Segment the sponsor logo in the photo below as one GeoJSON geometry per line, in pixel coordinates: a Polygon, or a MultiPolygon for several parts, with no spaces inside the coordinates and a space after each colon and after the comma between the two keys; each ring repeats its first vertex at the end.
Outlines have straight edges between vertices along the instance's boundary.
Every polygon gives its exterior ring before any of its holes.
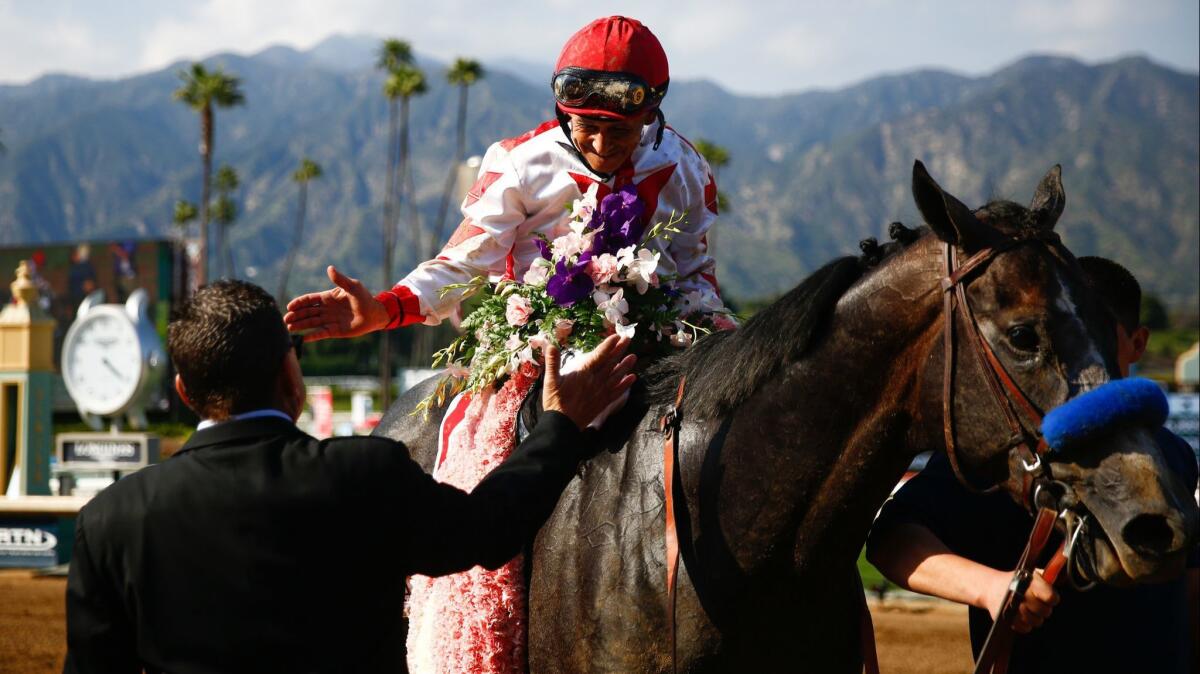
{"type": "Polygon", "coordinates": [[[68,442],[68,452],[71,460],[98,461],[124,461],[137,460],[139,453],[140,446],[135,443],[108,441],[68,442]]]}
{"type": "Polygon", "coordinates": [[[57,537],[49,531],[33,528],[0,527],[0,554],[46,552],[54,549],[57,544],[57,537]]]}

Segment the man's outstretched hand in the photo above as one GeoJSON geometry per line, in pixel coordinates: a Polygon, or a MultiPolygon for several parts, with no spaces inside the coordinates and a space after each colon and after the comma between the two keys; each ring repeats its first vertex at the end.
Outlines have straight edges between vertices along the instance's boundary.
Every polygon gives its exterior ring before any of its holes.
{"type": "Polygon", "coordinates": [[[577,369],[566,375],[560,374],[560,356],[558,347],[552,343],[544,349],[545,379],[543,390],[543,406],[545,410],[562,412],[582,430],[629,389],[637,377],[631,373],[637,360],[635,355],[625,355],[630,343],[629,339],[612,335],[603,341],[595,350],[584,356],[584,360],[577,369]]]}
{"type": "Polygon", "coordinates": [[[290,332],[308,331],[304,341],[313,341],[330,338],[354,337],[385,328],[389,321],[387,310],[359,280],[345,276],[333,266],[329,266],[326,273],[336,287],[326,291],[301,295],[288,303],[284,321],[290,332]]]}

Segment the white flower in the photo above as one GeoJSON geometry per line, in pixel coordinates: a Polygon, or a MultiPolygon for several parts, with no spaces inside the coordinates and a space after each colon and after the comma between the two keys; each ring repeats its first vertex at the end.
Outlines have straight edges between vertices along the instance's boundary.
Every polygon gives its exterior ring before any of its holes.
{"type": "Polygon", "coordinates": [[[569,259],[590,248],[592,240],[592,233],[582,234],[572,231],[555,239],[551,245],[551,252],[555,260],[564,259],[569,259]]]}
{"type": "Polygon", "coordinates": [[[538,287],[546,285],[552,267],[549,261],[539,257],[531,265],[524,275],[523,282],[527,285],[538,287]]]}
{"type": "Polygon", "coordinates": [[[470,369],[458,361],[451,363],[445,368],[448,375],[457,378],[464,379],[470,375],[470,369]]]}
{"type": "MultiPolygon", "coordinates": [[[[656,271],[661,253],[652,253],[649,249],[643,248],[638,251],[636,258],[631,257],[627,263],[625,279],[635,283],[639,294],[644,294],[650,286],[657,286],[658,280],[656,271]]],[[[623,249],[619,253],[624,253],[627,249],[623,249]]]]}
{"type": "Polygon", "coordinates": [[[633,262],[636,256],[637,246],[633,245],[618,250],[617,254],[618,270],[624,270],[633,262]]]}
{"type": "Polygon", "coordinates": [[[605,319],[608,323],[615,325],[620,325],[624,320],[625,315],[629,310],[629,306],[623,295],[625,289],[619,288],[611,295],[597,289],[593,294],[593,299],[600,310],[604,313],[605,319]]]}
{"type": "Polygon", "coordinates": [[[593,183],[581,198],[574,200],[571,212],[571,219],[580,221],[585,224],[589,222],[597,207],[597,203],[598,183],[593,183]]]}
{"type": "Polygon", "coordinates": [[[632,339],[634,336],[637,323],[626,325],[616,324],[614,327],[616,333],[619,337],[624,338],[632,339]]]}
{"type": "Polygon", "coordinates": [[[680,347],[687,347],[691,345],[693,341],[693,335],[688,331],[680,331],[671,336],[670,341],[673,346],[680,347]]]}
{"type": "Polygon", "coordinates": [[[688,347],[694,342],[694,335],[691,329],[686,325],[679,321],[675,321],[675,333],[671,335],[670,341],[673,346],[680,347],[688,347]]]}
{"type": "Polygon", "coordinates": [[[534,311],[530,301],[526,298],[517,294],[511,294],[507,300],[505,316],[508,323],[516,328],[525,325],[534,311]]]}
{"type": "Polygon", "coordinates": [[[525,343],[518,334],[515,333],[510,335],[506,341],[504,347],[505,350],[514,352],[518,351],[523,347],[525,343]]]}

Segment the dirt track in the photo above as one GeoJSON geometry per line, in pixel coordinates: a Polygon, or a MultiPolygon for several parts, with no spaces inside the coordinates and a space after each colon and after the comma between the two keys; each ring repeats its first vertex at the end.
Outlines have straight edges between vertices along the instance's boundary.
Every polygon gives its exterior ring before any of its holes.
{"type": "MultiPolygon", "coordinates": [[[[965,608],[938,602],[889,601],[872,607],[881,665],[882,674],[956,674],[972,670],[967,641],[965,608]]],[[[36,578],[26,571],[0,571],[0,674],[37,674],[61,672],[65,649],[64,601],[65,578],[36,578]]]]}

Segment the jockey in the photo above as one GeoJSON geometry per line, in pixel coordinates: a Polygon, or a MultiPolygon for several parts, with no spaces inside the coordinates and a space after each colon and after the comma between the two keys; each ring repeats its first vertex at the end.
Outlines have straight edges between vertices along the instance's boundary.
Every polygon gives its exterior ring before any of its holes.
{"type": "Polygon", "coordinates": [[[329,277],[339,287],[291,300],[285,320],[291,330],[311,330],[306,340],[351,336],[418,323],[435,325],[446,319],[457,320],[462,297],[457,293],[441,293],[447,285],[467,282],[479,275],[495,282],[505,277],[520,279],[539,254],[536,233],[552,240],[568,232],[568,206],[595,185],[598,199],[623,186],[635,185],[649,225],[668,221],[673,213],[687,217],[669,242],[657,237],[649,244],[660,254],[657,274],[676,277],[684,313],[722,310],[712,259],[706,253],[705,235],[717,216],[717,187],[710,167],[689,142],[667,125],[660,106],[669,85],[668,60],[657,38],[642,23],[619,15],[595,20],[569,39],[558,58],[551,83],[557,117],[522,135],[493,144],[484,156],[477,180],[462,204],[464,219],[436,259],[424,262],[389,290],[372,296],[360,283],[329,267],[329,277]]]}

